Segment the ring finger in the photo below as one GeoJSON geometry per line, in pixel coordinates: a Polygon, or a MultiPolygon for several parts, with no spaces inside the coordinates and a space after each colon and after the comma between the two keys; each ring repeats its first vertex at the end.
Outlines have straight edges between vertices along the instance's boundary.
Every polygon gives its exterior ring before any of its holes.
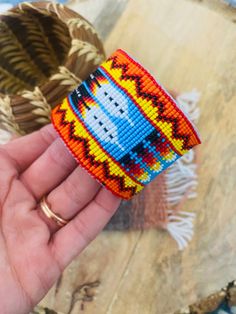
{"type": "MultiPolygon", "coordinates": [[[[102,186],[88,174],[87,171],[80,167],[77,167],[63,182],[47,195],[46,201],[49,207],[52,212],[65,220],[70,220],[90,202],[96,195],[102,186]]],[[[46,222],[51,232],[55,232],[59,227],[54,220],[50,219],[43,213],[41,208],[39,208],[39,214],[42,219],[46,222]]]]}

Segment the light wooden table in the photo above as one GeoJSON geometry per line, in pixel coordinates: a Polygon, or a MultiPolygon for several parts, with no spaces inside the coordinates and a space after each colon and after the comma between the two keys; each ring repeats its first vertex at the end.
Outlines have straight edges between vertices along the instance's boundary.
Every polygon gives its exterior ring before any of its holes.
{"type": "Polygon", "coordinates": [[[179,252],[175,243],[166,232],[151,230],[143,232],[104,232],[66,269],[61,279],[41,303],[63,313],[74,314],[78,313],[95,314],[169,314],[180,308],[212,293],[224,286],[227,282],[236,278],[236,28],[235,19],[236,13],[222,14],[222,10],[217,10],[205,0],[206,6],[195,1],[181,0],[129,0],[123,13],[106,39],[105,46],[108,54],[119,47],[124,48],[144,64],[166,87],[180,91],[188,91],[195,87],[202,93],[201,102],[201,116],[199,127],[203,143],[200,148],[201,154],[201,166],[199,180],[198,198],[185,204],[185,208],[190,208],[197,213],[194,239],[184,252],[179,252]]]}

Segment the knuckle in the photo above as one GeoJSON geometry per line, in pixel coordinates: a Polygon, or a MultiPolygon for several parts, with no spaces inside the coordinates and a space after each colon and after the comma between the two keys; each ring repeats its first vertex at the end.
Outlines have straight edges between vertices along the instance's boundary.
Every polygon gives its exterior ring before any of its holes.
{"type": "Polygon", "coordinates": [[[0,158],[3,160],[7,160],[8,159],[9,161],[10,157],[5,147],[5,145],[0,145],[0,158]]]}
{"type": "Polygon", "coordinates": [[[43,127],[39,130],[41,137],[43,141],[44,142],[48,145],[52,143],[57,137],[57,133],[56,132],[50,123],[49,125],[47,125],[43,127]]]}
{"type": "Polygon", "coordinates": [[[20,169],[19,168],[18,164],[11,158],[4,146],[3,144],[1,147],[0,145],[0,170],[4,172],[8,171],[9,173],[9,170],[13,170],[15,174],[15,172],[20,169]]]}
{"type": "Polygon", "coordinates": [[[114,206],[105,205],[107,206],[102,205],[95,199],[94,198],[94,203],[99,210],[106,212],[109,216],[113,214],[114,214],[115,210],[114,206]]]}
{"type": "Polygon", "coordinates": [[[68,171],[70,171],[72,170],[75,163],[75,161],[61,141],[62,140],[58,139],[52,144],[48,150],[48,157],[52,163],[64,168],[68,171]]]}
{"type": "Polygon", "coordinates": [[[75,219],[73,220],[74,224],[74,229],[75,227],[76,232],[80,238],[81,238],[84,243],[84,245],[86,245],[92,241],[93,239],[89,232],[89,228],[86,223],[85,223],[81,217],[79,219],[75,219]]]}
{"type": "Polygon", "coordinates": [[[5,150],[4,144],[0,144],[0,157],[3,158],[7,155],[6,148],[5,150]]]}
{"type": "Polygon", "coordinates": [[[78,206],[78,208],[82,208],[83,206],[83,201],[81,197],[81,193],[79,191],[78,187],[79,183],[78,181],[78,184],[74,184],[70,179],[69,177],[64,183],[63,186],[65,194],[67,195],[70,200],[78,206]]]}

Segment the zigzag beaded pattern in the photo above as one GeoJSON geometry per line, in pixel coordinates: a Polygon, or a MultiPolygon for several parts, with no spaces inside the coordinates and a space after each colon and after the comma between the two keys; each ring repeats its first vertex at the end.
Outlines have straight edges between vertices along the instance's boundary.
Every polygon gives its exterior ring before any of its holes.
{"type": "MultiPolygon", "coordinates": [[[[112,61],[111,68],[117,69],[121,69],[122,73],[120,78],[123,80],[131,80],[135,82],[137,94],[144,99],[150,100],[152,101],[152,105],[158,108],[158,114],[159,112],[158,118],[160,121],[169,122],[173,125],[173,137],[179,139],[183,139],[183,149],[190,150],[197,141],[195,137],[191,142],[191,138],[196,134],[185,131],[187,130],[179,126],[181,122],[179,117],[173,116],[169,116],[166,114],[168,111],[168,107],[163,101],[159,100],[158,94],[152,93],[144,92],[142,86],[142,76],[137,75],[133,74],[128,74],[130,69],[129,63],[120,63],[117,55],[113,55],[107,60],[112,61]],[[180,134],[184,129],[185,133],[180,134]]],[[[188,121],[186,121],[184,116],[182,116],[183,119],[188,123],[188,121]]],[[[173,110],[171,113],[176,114],[173,110]]],[[[128,55],[127,58],[128,60],[128,55]]]]}
{"type": "Polygon", "coordinates": [[[56,129],[78,162],[94,177],[114,193],[122,198],[129,199],[164,170],[191,148],[201,142],[193,126],[168,94],[143,67],[121,50],[118,50],[93,73],[59,105],[52,110],[52,121],[56,129]]]}
{"type": "MultiPolygon", "coordinates": [[[[109,170],[109,165],[107,161],[102,162],[95,160],[94,155],[90,154],[89,143],[89,139],[88,139],[75,135],[74,130],[75,127],[73,122],[67,122],[65,118],[66,109],[62,109],[58,106],[53,110],[55,110],[54,114],[61,114],[60,126],[64,128],[68,127],[68,133],[64,135],[64,139],[66,142],[71,144],[74,140],[75,143],[80,143],[82,144],[80,156],[81,160],[84,157],[85,160],[88,161],[87,170],[90,172],[89,168],[94,167],[99,168],[99,166],[101,166],[104,173],[103,172],[104,177],[104,181],[108,181],[109,179],[109,183],[112,184],[112,181],[115,181],[119,188],[120,189],[117,189],[122,191],[128,195],[132,195],[136,193],[136,188],[134,187],[126,187],[124,183],[124,177],[120,177],[116,175],[112,175],[109,170]],[[67,134],[68,135],[68,139],[66,140],[66,139],[67,134]]],[[[103,184],[102,180],[99,182],[103,184]]]]}

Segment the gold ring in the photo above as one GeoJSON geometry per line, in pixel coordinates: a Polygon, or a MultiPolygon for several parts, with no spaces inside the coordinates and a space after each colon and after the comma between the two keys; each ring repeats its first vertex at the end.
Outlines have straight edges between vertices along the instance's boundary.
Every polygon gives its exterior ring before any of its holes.
{"type": "Polygon", "coordinates": [[[53,212],[48,205],[46,199],[45,195],[41,200],[40,202],[40,206],[43,212],[47,217],[55,222],[58,226],[62,227],[66,225],[69,221],[64,219],[60,217],[60,215],[53,212]]]}

